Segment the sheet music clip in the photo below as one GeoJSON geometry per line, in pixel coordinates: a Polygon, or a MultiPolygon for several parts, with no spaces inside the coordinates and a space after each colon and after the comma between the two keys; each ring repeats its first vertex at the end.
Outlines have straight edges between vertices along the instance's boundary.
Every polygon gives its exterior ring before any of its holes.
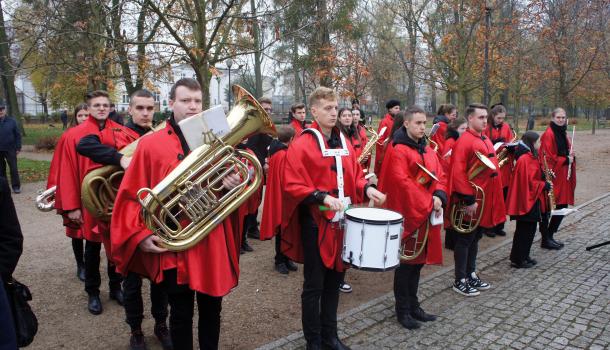
{"type": "Polygon", "coordinates": [[[204,144],[210,144],[219,138],[220,138],[230,132],[230,128],[223,109],[222,106],[218,105],[207,110],[178,122],[179,126],[190,149],[193,150],[204,144]]]}

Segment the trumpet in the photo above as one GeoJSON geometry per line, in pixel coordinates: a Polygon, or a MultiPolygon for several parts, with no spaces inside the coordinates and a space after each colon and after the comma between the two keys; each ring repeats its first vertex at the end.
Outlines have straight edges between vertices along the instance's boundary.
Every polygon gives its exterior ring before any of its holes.
{"type": "Polygon", "coordinates": [[[205,238],[210,232],[254,193],[262,183],[263,174],[261,166],[257,158],[249,153],[233,148],[244,139],[256,133],[264,133],[275,136],[276,132],[273,122],[255,98],[239,85],[233,85],[233,91],[237,102],[226,117],[231,131],[220,138],[215,139],[211,144],[205,144],[195,149],[153,189],[143,188],[139,190],[137,196],[142,209],[142,215],[145,223],[150,230],[162,240],[161,245],[171,251],[183,251],[192,247],[205,238]],[[233,172],[238,173],[243,182],[229,191],[223,191],[222,179],[233,172]],[[246,162],[250,163],[255,168],[251,174],[246,162]]]}
{"type": "Polygon", "coordinates": [[[471,167],[468,172],[468,179],[475,192],[475,203],[479,203],[478,209],[478,216],[476,213],[474,218],[472,217],[466,219],[466,205],[462,199],[452,206],[450,214],[450,220],[455,231],[466,234],[472,232],[479,226],[485,204],[485,194],[481,187],[475,184],[472,180],[478,176],[483,170],[487,169],[496,170],[496,167],[492,161],[481,153],[477,151],[475,154],[478,159],[471,167]]]}
{"type": "MultiPolygon", "coordinates": [[[[499,152],[497,156],[498,162],[498,167],[502,167],[507,163],[509,159],[508,154],[508,149],[505,144],[505,146],[500,153],[499,152]]],[[[515,130],[511,128],[512,134],[513,132],[513,137],[511,141],[507,143],[514,143],[517,139],[517,134],[515,130]]]]}
{"type": "Polygon", "coordinates": [[[46,212],[50,211],[54,208],[55,200],[56,186],[53,186],[43,191],[40,191],[35,200],[37,209],[41,211],[46,212]]]}
{"type": "Polygon", "coordinates": [[[555,175],[552,169],[550,169],[548,165],[546,156],[546,152],[544,152],[543,155],[543,169],[545,176],[545,181],[550,184],[550,188],[547,194],[547,199],[549,208],[548,209],[550,213],[555,207],[555,201],[553,185],[553,181],[552,181],[555,177],[555,175]]]}

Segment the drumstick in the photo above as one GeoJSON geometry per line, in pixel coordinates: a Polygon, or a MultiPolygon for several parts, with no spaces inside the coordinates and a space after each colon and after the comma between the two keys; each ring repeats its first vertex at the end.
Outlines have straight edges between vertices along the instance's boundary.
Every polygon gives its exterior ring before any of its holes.
{"type": "MultiPolygon", "coordinates": [[[[328,207],[323,205],[318,206],[319,210],[322,211],[328,211],[333,210],[328,207]]],[[[351,205],[347,205],[349,206],[345,207],[343,211],[347,210],[347,209],[351,208],[351,205]]]]}
{"type": "Polygon", "coordinates": [[[571,155],[573,151],[574,140],[575,132],[575,124],[573,127],[571,141],[569,156],[571,158],[567,158],[569,159],[568,166],[567,180],[570,180],[571,176],[572,168],[573,158],[571,155]]]}

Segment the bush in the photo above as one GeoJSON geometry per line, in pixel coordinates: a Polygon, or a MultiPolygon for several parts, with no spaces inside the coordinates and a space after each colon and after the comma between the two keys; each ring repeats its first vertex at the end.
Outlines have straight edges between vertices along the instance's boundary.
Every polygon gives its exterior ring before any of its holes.
{"type": "Polygon", "coordinates": [[[31,121],[34,117],[30,114],[25,113],[21,115],[23,116],[22,117],[25,123],[30,123],[31,121]]]}
{"type": "Polygon", "coordinates": [[[52,122],[59,122],[61,119],[61,112],[54,112],[50,114],[49,117],[50,118],[52,122]]]}
{"type": "Polygon", "coordinates": [[[41,150],[54,150],[59,138],[54,136],[45,136],[43,137],[42,137],[36,142],[35,147],[36,149],[41,150]]]}

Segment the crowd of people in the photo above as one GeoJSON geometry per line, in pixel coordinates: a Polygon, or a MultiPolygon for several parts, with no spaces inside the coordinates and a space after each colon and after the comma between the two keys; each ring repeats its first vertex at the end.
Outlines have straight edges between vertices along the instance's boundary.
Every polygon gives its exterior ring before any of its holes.
{"type": "MultiPolygon", "coordinates": [[[[108,262],[109,299],[124,306],[126,322],[130,328],[129,348],[145,350],[142,293],[143,278],[150,281],[151,312],[155,322],[153,331],[164,349],[192,349],[195,300],[198,307],[197,329],[200,349],[218,349],[222,300],[238,284],[240,255],[253,250],[247,239],[275,240],[275,270],[282,275],[297,271],[301,263],[304,279],[301,297],[302,325],[308,349],[350,349],[337,336],[337,310],[341,291],[352,291],[344,273],[351,265],[342,258],[344,235],[343,214],[348,208],[374,206],[392,210],[404,218],[400,252],[417,252],[402,260],[394,272],[395,309],[398,322],[407,329],[419,328],[422,322],[436,321],[436,316],[422,310],[418,298],[418,286],[423,265],[443,263],[442,235],[445,231],[445,248],[452,249],[455,263],[454,291],[469,298],[493,287],[477,272],[478,241],[484,236],[506,235],[503,227],[508,217],[517,222],[510,258],[513,268],[529,268],[537,264],[530,251],[537,227],[542,235],[541,248],[561,249],[564,245],[554,238],[563,217],[551,212],[574,204],[576,177],[574,156],[566,130],[566,112],[559,107],[553,111],[550,124],[542,136],[529,130],[519,138],[505,121],[506,107],[470,104],[461,118],[456,107],[446,104],[439,108],[433,135],[426,134],[427,113],[416,105],[402,109],[399,100],[389,100],[376,135],[368,125],[356,99],[352,108],[339,108],[337,94],[331,88],[319,87],[308,97],[308,105],[293,104],[288,125],[277,126],[275,137],[263,133],[251,135],[234,148],[247,152],[257,159],[264,170],[265,192],[260,188],[227,217],[216,221],[205,238],[184,249],[171,249],[142,216],[142,188],[154,189],[192,153],[179,125],[183,121],[202,112],[202,91],[196,80],[183,77],[170,90],[171,117],[153,130],[154,96],[144,89],[132,93],[128,110],[130,120],[124,125],[109,118],[111,102],[105,91],[89,92],[86,102],[77,107],[57,145],[46,188],[55,188],[55,207],[72,242],[77,275],[84,283],[89,313],[102,314],[100,259],[102,245],[108,262]],[[125,171],[111,206],[112,218],[100,216],[84,206],[80,191],[87,174],[108,165],[125,171]],[[133,154],[120,151],[137,140],[133,154]],[[311,125],[306,122],[308,111],[313,119],[311,125]]],[[[217,196],[244,185],[243,175],[229,167],[213,192],[217,196]]],[[[263,97],[257,101],[266,113],[272,114],[272,100],[263,97]]],[[[184,215],[169,227],[188,224],[184,215]]],[[[3,271],[2,279],[10,279],[11,270],[3,271]]],[[[200,193],[189,187],[183,194],[200,193]]],[[[191,210],[187,203],[182,205],[182,212],[191,210]]]]}

